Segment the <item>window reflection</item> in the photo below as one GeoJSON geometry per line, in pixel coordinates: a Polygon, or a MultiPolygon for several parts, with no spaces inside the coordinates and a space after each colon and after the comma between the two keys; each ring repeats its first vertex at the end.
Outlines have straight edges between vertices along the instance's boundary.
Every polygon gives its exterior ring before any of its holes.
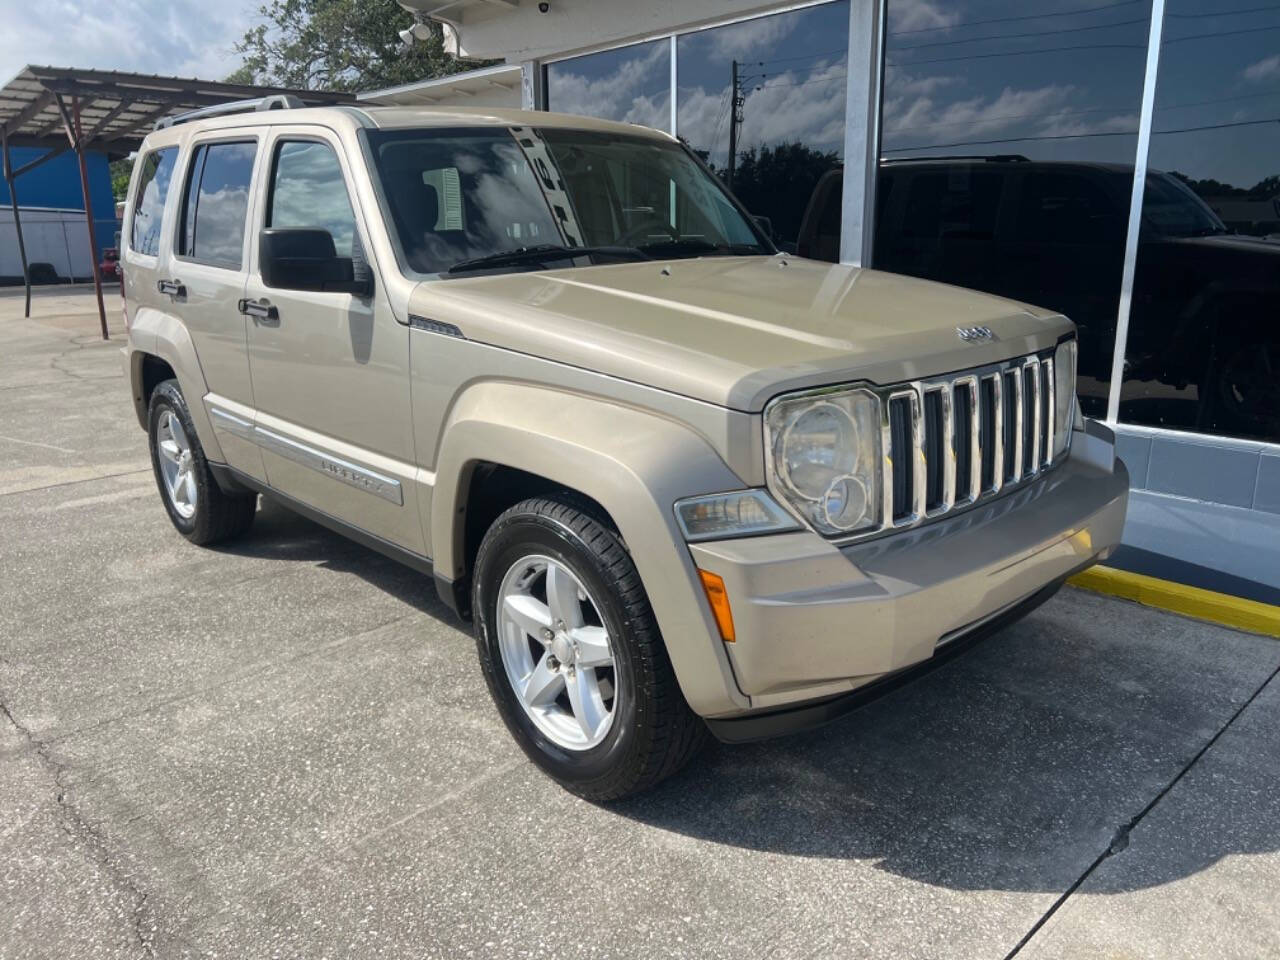
{"type": "Polygon", "coordinates": [[[142,254],[155,257],[158,253],[163,212],[178,152],[177,147],[169,147],[149,153],[141,162],[141,168],[130,237],[131,248],[142,254]]]}
{"type": "Polygon", "coordinates": [[[282,228],[310,228],[327,230],[333,238],[336,254],[341,257],[352,257],[355,222],[341,167],[331,146],[318,142],[290,141],[281,143],[277,150],[267,226],[282,228]]]}
{"type": "Polygon", "coordinates": [[[889,0],[884,81],[882,148],[873,257],[876,267],[976,288],[1063,311],[1080,326],[1079,391],[1087,414],[1105,414],[1122,274],[1124,247],[1149,27],[1148,1],[1072,6],[1059,1],[965,0],[945,4],[928,0],[889,0]]]}
{"type": "Polygon", "coordinates": [[[192,161],[179,250],[182,255],[209,264],[237,269],[242,265],[245,224],[248,206],[248,194],[256,152],[256,142],[234,142],[203,145],[197,148],[192,161]]]}
{"type": "Polygon", "coordinates": [[[1163,29],[1149,162],[1153,172],[1146,183],[1120,410],[1121,420],[1148,425],[1280,442],[1280,53],[1280,7],[1209,0],[1170,0],[1163,29]]]}
{"type": "Polygon", "coordinates": [[[548,64],[546,76],[548,110],[639,124],[663,130],[670,130],[670,44],[668,40],[658,40],[548,64]]]}
{"type": "Polygon", "coordinates": [[[678,133],[724,179],[753,214],[766,218],[776,243],[794,253],[806,207],[821,177],[841,163],[844,143],[849,3],[840,1],[683,35],[678,38],[678,133]],[[732,88],[736,70],[740,102],[735,113],[732,88]],[[731,139],[735,146],[732,172],[729,164],[731,139]]]}

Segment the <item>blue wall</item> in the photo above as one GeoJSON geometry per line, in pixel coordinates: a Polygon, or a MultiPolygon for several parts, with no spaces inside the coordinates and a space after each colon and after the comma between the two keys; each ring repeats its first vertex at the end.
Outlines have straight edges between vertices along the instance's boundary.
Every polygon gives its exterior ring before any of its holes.
{"type": "MultiPolygon", "coordinates": [[[[68,151],[16,179],[15,185],[20,207],[51,207],[83,211],[84,205],[77,158],[74,152],[68,151]]],[[[85,155],[98,244],[96,255],[100,257],[102,249],[113,245],[116,222],[108,160],[104,153],[90,152],[85,155]]],[[[42,148],[15,148],[10,149],[14,170],[47,152],[42,148]]],[[[7,211],[10,201],[7,182],[0,178],[0,202],[7,211]]]]}

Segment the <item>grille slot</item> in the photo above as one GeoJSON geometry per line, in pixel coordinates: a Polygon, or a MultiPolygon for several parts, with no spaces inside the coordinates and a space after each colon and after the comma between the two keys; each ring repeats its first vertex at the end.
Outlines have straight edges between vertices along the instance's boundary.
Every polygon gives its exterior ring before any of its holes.
{"type": "Polygon", "coordinates": [[[884,479],[886,526],[905,527],[942,515],[1034,477],[1050,464],[1053,444],[1053,371],[1051,359],[1032,355],[949,377],[888,388],[881,395],[886,411],[883,440],[887,453],[884,479]]]}
{"type": "Polygon", "coordinates": [[[965,503],[973,498],[973,468],[976,462],[973,455],[976,439],[977,402],[972,381],[956,382],[953,389],[955,475],[954,503],[965,503]]]}
{"type": "Polygon", "coordinates": [[[892,515],[895,522],[910,518],[913,506],[913,476],[911,398],[903,395],[889,399],[891,434],[890,459],[892,467],[892,515]]]}

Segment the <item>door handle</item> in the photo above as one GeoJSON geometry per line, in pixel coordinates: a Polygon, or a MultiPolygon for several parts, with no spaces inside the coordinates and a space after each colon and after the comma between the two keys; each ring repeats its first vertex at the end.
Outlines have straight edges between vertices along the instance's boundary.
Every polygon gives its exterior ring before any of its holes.
{"type": "Polygon", "coordinates": [[[159,280],[157,283],[157,288],[160,293],[169,295],[172,297],[186,297],[186,288],[179,280],[159,280]]]}
{"type": "Polygon", "coordinates": [[[255,318],[255,322],[278,323],[279,315],[277,308],[264,301],[256,301],[242,298],[238,303],[239,313],[255,318]]]}

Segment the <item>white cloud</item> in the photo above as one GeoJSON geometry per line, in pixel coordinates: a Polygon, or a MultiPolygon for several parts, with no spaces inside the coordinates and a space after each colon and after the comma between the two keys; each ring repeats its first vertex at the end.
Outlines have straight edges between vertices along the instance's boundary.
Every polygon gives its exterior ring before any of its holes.
{"type": "MultiPolygon", "coordinates": [[[[803,71],[780,74],[746,91],[739,145],[740,150],[797,141],[815,149],[843,151],[846,68],[842,60],[825,61],[803,71]]],[[[713,161],[720,166],[727,158],[727,85],[709,91],[701,87],[684,92],[679,111],[679,133],[696,149],[709,149],[713,161]]]]}
{"type": "Polygon", "coordinates": [[[1245,79],[1252,82],[1264,81],[1273,78],[1280,77],[1280,54],[1275,54],[1251,65],[1243,70],[1242,74],[1245,79]]]}
{"type": "Polygon", "coordinates": [[[794,31],[800,19],[795,16],[776,15],[747,21],[719,28],[710,33],[710,60],[724,62],[754,56],[758,59],[768,55],[765,51],[794,31]]]}
{"type": "Polygon", "coordinates": [[[557,112],[599,117],[667,129],[670,125],[668,46],[655,44],[637,57],[623,60],[613,72],[601,78],[593,79],[576,72],[567,64],[552,69],[549,85],[550,108],[557,112]]]}
{"type": "Polygon", "coordinates": [[[75,0],[53,0],[35,4],[18,0],[0,0],[0,82],[9,79],[27,64],[118,70],[219,80],[241,64],[232,46],[252,24],[256,0],[233,0],[215,5],[193,0],[120,0],[107,4],[75,0]]]}
{"type": "Polygon", "coordinates": [[[960,14],[955,5],[948,9],[944,9],[946,4],[932,0],[894,0],[888,7],[888,28],[890,32],[900,32],[953,26],[960,21],[960,14]]]}

